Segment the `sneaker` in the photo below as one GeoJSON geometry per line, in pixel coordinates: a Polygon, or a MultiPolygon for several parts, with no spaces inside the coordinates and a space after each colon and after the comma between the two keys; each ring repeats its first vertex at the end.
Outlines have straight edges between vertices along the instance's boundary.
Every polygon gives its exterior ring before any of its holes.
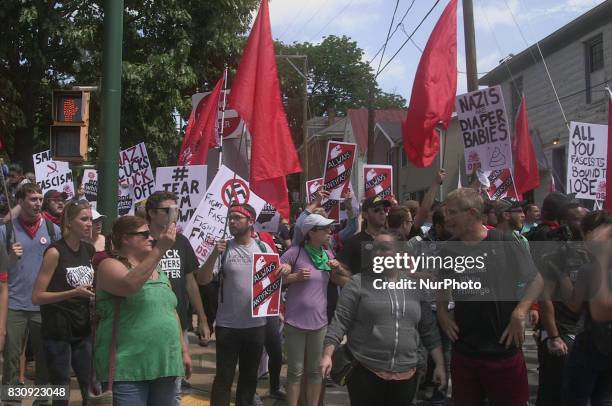
{"type": "Polygon", "coordinates": [[[254,396],[252,405],[255,406],[265,406],[263,402],[259,396],[260,395],[256,394],[254,396]]]}
{"type": "Polygon", "coordinates": [[[281,387],[275,390],[271,390],[268,396],[268,397],[279,400],[286,400],[287,398],[287,394],[284,388],[281,385],[281,387]]]}

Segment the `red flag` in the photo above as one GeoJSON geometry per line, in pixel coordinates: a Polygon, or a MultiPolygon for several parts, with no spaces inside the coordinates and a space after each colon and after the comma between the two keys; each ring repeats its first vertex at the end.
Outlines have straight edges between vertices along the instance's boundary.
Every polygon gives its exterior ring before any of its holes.
{"type": "Polygon", "coordinates": [[[250,186],[253,191],[268,203],[275,207],[284,218],[289,218],[289,207],[286,180],[286,175],[302,171],[297,153],[294,146],[281,99],[280,89],[269,17],[268,0],[262,0],[258,14],[252,29],[236,75],[228,101],[229,105],[238,112],[248,127],[252,138],[250,176],[250,186]]]}
{"type": "Polygon", "coordinates": [[[457,0],[451,0],[442,14],[430,36],[419,63],[413,86],[406,120],[403,124],[404,147],[409,160],[417,167],[427,167],[432,163],[439,151],[440,141],[436,129],[436,125],[441,122],[446,130],[450,121],[456,96],[457,78],[457,20],[456,16],[457,0]]]}
{"type": "MultiPolygon", "coordinates": [[[[608,108],[609,106],[608,123],[608,133],[607,156],[607,174],[610,174],[612,169],[612,91],[607,87],[609,98],[608,108]]],[[[612,182],[606,179],[606,190],[605,209],[608,211],[612,211],[612,182]]]]}
{"type": "Polygon", "coordinates": [[[218,125],[218,121],[219,99],[223,82],[223,75],[216,84],[212,92],[198,103],[197,107],[190,115],[183,143],[179,154],[178,165],[202,165],[206,164],[207,157],[209,148],[214,148],[216,145],[216,139],[215,135],[218,125]]]}
{"type": "Polygon", "coordinates": [[[525,97],[523,94],[517,114],[515,122],[513,146],[514,164],[514,180],[517,193],[522,194],[531,190],[538,188],[540,184],[540,180],[538,166],[530,134],[525,97]]]}

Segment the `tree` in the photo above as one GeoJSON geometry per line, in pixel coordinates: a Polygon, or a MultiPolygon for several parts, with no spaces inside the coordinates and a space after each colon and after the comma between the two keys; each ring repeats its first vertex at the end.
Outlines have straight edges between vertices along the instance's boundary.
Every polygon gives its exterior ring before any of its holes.
{"type": "MultiPolygon", "coordinates": [[[[186,117],[191,108],[190,95],[198,90],[206,90],[220,75],[225,65],[235,66],[244,34],[259,0],[147,0],[125,0],[121,145],[126,147],[145,140],[154,165],[175,163],[182,137],[176,130],[175,111],[186,117]]],[[[95,0],[4,0],[0,12],[0,74],[0,135],[7,140],[9,158],[21,161],[26,166],[32,166],[31,154],[48,146],[48,127],[50,123],[50,98],[52,89],[76,85],[101,85],[103,10],[95,0]]],[[[96,160],[99,135],[100,99],[94,93],[90,110],[90,160],[96,160]]]]}

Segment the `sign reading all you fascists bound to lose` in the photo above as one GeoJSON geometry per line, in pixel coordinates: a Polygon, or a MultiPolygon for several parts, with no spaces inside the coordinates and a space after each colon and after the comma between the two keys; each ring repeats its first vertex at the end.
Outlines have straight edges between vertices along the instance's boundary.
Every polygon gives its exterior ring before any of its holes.
{"type": "MultiPolygon", "coordinates": [[[[234,176],[234,172],[222,165],[208,188],[191,219],[182,233],[189,239],[198,259],[201,263],[205,262],[217,241],[224,237],[224,232],[228,208],[233,202],[242,203],[247,203],[253,207],[258,216],[266,203],[251,191],[248,183],[238,175],[234,176]]],[[[228,232],[225,238],[231,238],[228,232]]]]}
{"type": "Polygon", "coordinates": [[[251,301],[252,317],[257,317],[278,316],[280,307],[281,285],[282,285],[280,276],[278,272],[280,268],[280,263],[278,254],[272,253],[254,253],[252,262],[253,266],[252,271],[252,278],[251,301]]]}
{"type": "Polygon", "coordinates": [[[133,185],[133,195],[136,203],[144,200],[153,193],[155,186],[155,181],[151,165],[146,148],[145,143],[141,143],[121,151],[119,161],[119,173],[118,178],[119,184],[125,185],[126,184],[133,185]]]}
{"type": "Polygon", "coordinates": [[[604,200],[606,193],[608,130],[608,126],[587,123],[571,122],[570,127],[568,153],[567,189],[568,193],[576,193],[576,199],[604,200]]]}
{"type": "Polygon", "coordinates": [[[206,191],[207,165],[189,165],[191,166],[159,167],[156,170],[156,191],[165,191],[174,193],[178,198],[178,203],[179,211],[177,224],[179,232],[183,230],[193,215],[204,195],[206,191]]]}
{"type": "Polygon", "coordinates": [[[324,189],[330,192],[329,200],[342,200],[345,194],[348,190],[357,145],[353,143],[349,143],[329,141],[327,146],[326,159],[323,178],[324,178],[324,189]]]}
{"type": "Polygon", "coordinates": [[[464,149],[467,173],[472,173],[474,169],[480,168],[484,171],[499,170],[512,167],[512,156],[510,132],[502,93],[501,86],[495,86],[456,96],[456,108],[464,149]]]}
{"type": "Polygon", "coordinates": [[[37,184],[41,187],[43,194],[50,190],[55,190],[66,193],[70,199],[75,196],[74,190],[73,175],[68,162],[58,161],[52,160],[50,150],[48,150],[33,155],[33,160],[37,184]]]}

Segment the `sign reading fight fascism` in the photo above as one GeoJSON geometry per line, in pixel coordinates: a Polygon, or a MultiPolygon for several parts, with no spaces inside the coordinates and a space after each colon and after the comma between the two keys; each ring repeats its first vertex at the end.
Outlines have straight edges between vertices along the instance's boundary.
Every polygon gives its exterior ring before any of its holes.
{"type": "Polygon", "coordinates": [[[151,165],[145,145],[143,142],[121,151],[119,161],[119,173],[118,178],[119,184],[126,185],[124,184],[134,185],[133,194],[135,202],[139,202],[145,199],[154,192],[155,181],[151,165]]]}
{"type": "Polygon", "coordinates": [[[501,86],[495,86],[456,96],[455,106],[463,141],[467,173],[472,173],[475,168],[485,171],[499,170],[512,167],[512,156],[510,132],[502,93],[501,86]]]}
{"type": "Polygon", "coordinates": [[[178,198],[178,203],[179,211],[177,225],[179,233],[183,230],[191,218],[202,199],[206,191],[207,165],[191,165],[189,166],[161,167],[156,169],[156,178],[155,191],[165,191],[174,193],[178,198]]]}
{"type": "Polygon", "coordinates": [[[587,123],[571,122],[570,127],[568,153],[567,189],[568,193],[576,193],[576,198],[604,201],[606,193],[608,131],[608,126],[587,123]]]}
{"type": "Polygon", "coordinates": [[[282,285],[281,278],[277,271],[281,268],[278,254],[272,253],[254,253],[252,261],[253,266],[252,270],[251,301],[251,305],[252,317],[279,316],[281,289],[282,285]]]}
{"type": "Polygon", "coordinates": [[[189,239],[198,259],[201,263],[205,262],[214,247],[215,242],[223,238],[230,239],[229,233],[225,234],[226,220],[229,205],[235,202],[240,203],[247,203],[253,207],[258,216],[266,203],[251,191],[247,182],[225,166],[221,166],[215,177],[206,191],[202,200],[182,233],[189,239]]]}
{"type": "Polygon", "coordinates": [[[33,160],[37,184],[41,187],[43,194],[50,190],[55,190],[66,193],[72,199],[75,195],[73,179],[73,175],[68,162],[58,161],[52,160],[50,150],[47,150],[33,155],[33,160]]]}

